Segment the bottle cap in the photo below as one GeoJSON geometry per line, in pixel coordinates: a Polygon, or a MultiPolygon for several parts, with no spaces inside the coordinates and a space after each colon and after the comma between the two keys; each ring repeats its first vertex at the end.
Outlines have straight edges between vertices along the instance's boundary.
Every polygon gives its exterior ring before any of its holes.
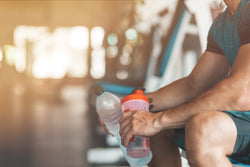
{"type": "Polygon", "coordinates": [[[101,86],[97,86],[95,89],[95,94],[98,96],[104,93],[104,88],[101,86]]]}
{"type": "Polygon", "coordinates": [[[141,89],[136,89],[133,94],[130,94],[126,96],[121,100],[121,104],[122,104],[130,100],[143,100],[149,103],[149,99],[145,96],[143,90],[141,89]]]}

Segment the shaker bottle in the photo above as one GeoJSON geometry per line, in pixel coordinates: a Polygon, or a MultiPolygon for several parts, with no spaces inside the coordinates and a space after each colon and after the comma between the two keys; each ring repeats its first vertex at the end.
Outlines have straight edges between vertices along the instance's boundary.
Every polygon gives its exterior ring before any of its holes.
{"type": "MultiPolygon", "coordinates": [[[[152,157],[152,153],[150,149],[149,138],[147,137],[138,136],[134,136],[132,139],[131,138],[127,147],[127,154],[129,157],[136,158],[145,158],[145,160],[148,164],[151,161],[152,157]]],[[[143,90],[139,88],[134,91],[135,93],[125,96],[121,101],[121,108],[123,112],[127,112],[140,109],[140,110],[149,111],[149,100],[144,94],[143,90]]]]}

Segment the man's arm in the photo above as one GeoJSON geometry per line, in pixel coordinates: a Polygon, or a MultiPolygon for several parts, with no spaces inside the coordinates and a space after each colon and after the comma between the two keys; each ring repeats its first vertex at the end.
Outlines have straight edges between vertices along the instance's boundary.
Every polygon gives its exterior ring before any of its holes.
{"type": "Polygon", "coordinates": [[[227,76],[230,68],[226,60],[225,56],[216,54],[211,52],[205,52],[201,57],[194,69],[189,76],[180,79],[156,91],[157,92],[147,93],[146,96],[153,99],[153,103],[154,107],[153,107],[152,111],[162,111],[179,105],[185,103],[189,101],[206,90],[212,87],[214,84],[223,79],[227,76]]]}
{"type": "MultiPolygon", "coordinates": [[[[216,54],[211,52],[205,52],[200,59],[191,74],[187,77],[179,80],[165,87],[154,93],[147,94],[148,97],[152,97],[154,106],[156,110],[161,110],[164,108],[169,108],[189,101],[202,92],[210,88],[216,83],[226,77],[228,73],[230,68],[225,57],[226,56],[216,54]]],[[[156,134],[162,129],[169,128],[178,123],[183,126],[182,121],[184,120],[178,119],[179,111],[171,110],[171,117],[168,117],[167,115],[171,109],[164,112],[154,114],[149,112],[143,111],[133,111],[127,112],[123,114],[120,120],[120,133],[122,138],[123,144],[127,144],[130,138],[134,135],[144,135],[148,136],[156,134]],[[172,119],[171,122],[167,120],[172,119]]],[[[184,113],[182,117],[183,118],[185,117],[184,113]]]]}
{"type": "Polygon", "coordinates": [[[196,113],[210,111],[246,111],[250,109],[250,44],[246,44],[240,47],[237,57],[232,67],[231,73],[229,77],[219,82],[213,87],[207,91],[206,91],[191,101],[187,103],[168,110],[162,113],[157,115],[154,124],[157,128],[164,129],[183,127],[189,118],[196,114],[196,113]]]}

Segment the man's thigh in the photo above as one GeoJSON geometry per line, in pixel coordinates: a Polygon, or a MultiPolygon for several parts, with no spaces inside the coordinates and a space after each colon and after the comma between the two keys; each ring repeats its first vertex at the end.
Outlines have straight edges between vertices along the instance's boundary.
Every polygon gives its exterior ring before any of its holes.
{"type": "MultiPolygon", "coordinates": [[[[220,133],[226,136],[230,133],[230,129],[226,129],[229,127],[233,128],[232,127],[232,123],[237,130],[237,136],[232,154],[233,157],[249,157],[250,155],[250,122],[239,118],[235,117],[229,113],[225,112],[220,112],[220,114],[217,114],[216,114],[212,112],[208,113],[205,113],[202,115],[209,116],[211,120],[207,125],[212,127],[207,127],[213,129],[211,135],[213,135],[217,133],[220,133]],[[221,131],[218,127],[221,126],[225,126],[225,130],[221,131]],[[224,115],[226,120],[225,125],[221,125],[224,121],[224,115]],[[218,119],[218,115],[219,115],[220,119],[218,119]],[[230,117],[232,119],[227,119],[230,117]],[[231,124],[230,125],[230,126],[227,125],[231,124]]],[[[176,129],[175,132],[173,139],[173,143],[185,150],[185,132],[184,128],[182,129],[176,129]]],[[[202,119],[200,120],[202,125],[204,123],[202,119]]],[[[225,136],[222,136],[222,140],[224,140],[223,137],[225,136]]]]}

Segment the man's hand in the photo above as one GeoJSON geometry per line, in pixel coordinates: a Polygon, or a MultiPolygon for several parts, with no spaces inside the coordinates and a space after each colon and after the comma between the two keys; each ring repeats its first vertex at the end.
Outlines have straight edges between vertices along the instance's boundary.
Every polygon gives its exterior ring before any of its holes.
{"type": "Polygon", "coordinates": [[[155,126],[155,121],[157,117],[160,114],[156,113],[151,113],[147,111],[139,110],[134,110],[136,111],[131,111],[125,112],[122,116],[120,120],[120,132],[122,143],[122,145],[127,146],[128,144],[130,139],[134,136],[151,136],[156,134],[160,132],[160,128],[156,127],[155,126]]]}
{"type": "Polygon", "coordinates": [[[101,118],[98,116],[98,119],[101,124],[108,133],[114,137],[114,136],[108,129],[101,118]]]}

